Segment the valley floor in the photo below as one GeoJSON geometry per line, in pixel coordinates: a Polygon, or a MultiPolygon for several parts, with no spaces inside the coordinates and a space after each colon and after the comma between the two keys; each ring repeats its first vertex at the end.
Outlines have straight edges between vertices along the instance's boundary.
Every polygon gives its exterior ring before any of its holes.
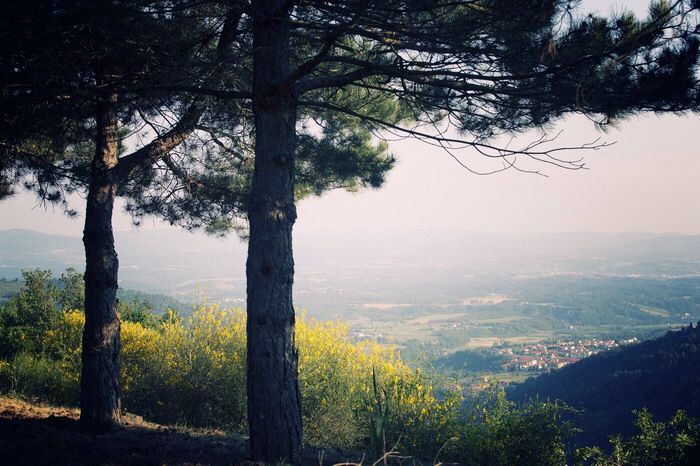
{"type": "MultiPolygon", "coordinates": [[[[205,431],[159,425],[147,422],[137,416],[127,415],[123,426],[108,434],[94,435],[80,432],[78,428],[79,410],[34,404],[15,398],[0,395],[0,464],[13,465],[83,465],[97,466],[148,465],[254,465],[246,460],[247,450],[247,440],[215,431],[205,431]]],[[[310,447],[305,450],[305,463],[317,465],[340,462],[337,452],[326,452],[322,457],[320,451],[310,447]]]]}

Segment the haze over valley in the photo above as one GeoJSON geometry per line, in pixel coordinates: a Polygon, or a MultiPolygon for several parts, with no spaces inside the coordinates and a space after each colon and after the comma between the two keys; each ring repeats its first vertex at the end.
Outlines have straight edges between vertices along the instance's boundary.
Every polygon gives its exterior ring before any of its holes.
{"type": "MultiPolygon", "coordinates": [[[[567,234],[495,234],[448,230],[432,231],[410,230],[365,230],[298,234],[296,240],[295,306],[309,317],[347,322],[352,336],[393,342],[413,353],[412,349],[432,353],[487,346],[503,341],[519,343],[583,336],[646,336],[700,319],[700,236],[688,235],[571,233],[567,234]]],[[[176,231],[148,230],[118,233],[116,239],[120,257],[120,288],[167,295],[182,303],[179,310],[188,313],[194,303],[206,301],[228,307],[245,307],[245,244],[236,239],[212,239],[176,231]]],[[[24,268],[52,269],[56,275],[69,266],[81,270],[83,258],[81,238],[45,234],[24,230],[0,231],[0,278],[14,280],[24,268]]]]}

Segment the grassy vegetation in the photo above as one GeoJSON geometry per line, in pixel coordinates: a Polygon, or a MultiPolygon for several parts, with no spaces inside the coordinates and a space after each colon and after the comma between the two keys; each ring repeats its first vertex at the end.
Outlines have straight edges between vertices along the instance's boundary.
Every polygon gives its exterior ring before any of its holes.
{"type": "MultiPolygon", "coordinates": [[[[555,403],[527,403],[521,406],[507,401],[502,390],[495,388],[482,392],[474,398],[463,400],[458,388],[447,381],[435,380],[405,365],[394,348],[367,342],[352,344],[347,338],[347,329],[342,324],[312,321],[301,317],[298,324],[297,340],[300,348],[300,381],[307,443],[323,448],[340,448],[346,451],[363,451],[372,459],[390,451],[427,461],[439,454],[441,460],[476,465],[560,465],[565,463],[566,444],[573,427],[561,419],[570,409],[555,403]]],[[[191,317],[181,319],[171,312],[165,320],[149,326],[127,320],[122,323],[122,382],[125,409],[152,421],[195,427],[217,428],[234,433],[245,433],[244,363],[245,359],[244,314],[239,310],[224,310],[212,306],[198,309],[191,317]]],[[[55,327],[48,330],[42,338],[43,352],[33,354],[21,351],[10,360],[0,363],[0,384],[5,391],[34,399],[75,406],[78,392],[79,346],[83,317],[81,311],[62,311],[55,327]]]]}
{"type": "MultiPolygon", "coordinates": [[[[404,364],[394,348],[369,342],[351,343],[342,324],[319,322],[301,317],[297,325],[300,382],[307,443],[324,447],[366,449],[371,456],[391,449],[424,458],[434,456],[440,449],[442,457],[462,462],[494,454],[488,436],[502,438],[499,442],[521,441],[519,430],[530,422],[548,423],[550,429],[537,436],[541,450],[563,453],[564,429],[557,421],[561,406],[535,403],[522,411],[506,401],[501,392],[495,391],[475,401],[466,412],[461,409],[463,401],[458,387],[432,379],[404,364]]],[[[231,432],[245,433],[244,363],[245,359],[245,316],[240,310],[211,306],[198,309],[190,318],[182,319],[172,312],[164,320],[153,325],[124,321],[121,328],[122,344],[121,382],[125,409],[154,421],[200,427],[221,428],[231,432]]],[[[35,399],[72,406],[77,403],[80,343],[83,315],[79,310],[61,311],[55,325],[41,336],[41,352],[20,352],[0,364],[0,382],[6,391],[35,399]]],[[[544,464],[539,454],[530,464],[544,464]]],[[[508,456],[508,461],[489,464],[512,464],[513,457],[508,456]]]]}
{"type": "Polygon", "coordinates": [[[663,309],[651,307],[649,306],[640,306],[639,310],[648,314],[659,317],[666,318],[670,317],[671,313],[663,309]]]}
{"type": "MultiPolygon", "coordinates": [[[[508,273],[489,275],[485,273],[471,278],[458,286],[435,292],[436,278],[430,276],[431,284],[419,283],[409,287],[403,280],[400,288],[387,280],[381,283],[388,289],[372,289],[375,295],[385,297],[396,293],[394,302],[403,304],[389,308],[390,300],[382,309],[357,306],[342,315],[349,315],[353,332],[385,339],[390,336],[392,342],[403,348],[426,350],[432,345],[437,353],[488,346],[499,341],[515,343],[522,338],[545,340],[592,337],[618,338],[641,337],[694,322],[700,318],[699,278],[692,276],[664,277],[640,276],[607,276],[582,274],[539,276],[535,273],[518,278],[508,273]],[[411,288],[409,295],[399,293],[399,289],[411,288]],[[427,301],[426,296],[440,299],[439,303],[427,301]]],[[[446,283],[451,279],[447,276],[440,276],[440,281],[446,283]]]]}
{"type": "MultiPolygon", "coordinates": [[[[528,402],[518,405],[507,400],[502,389],[495,387],[468,397],[454,380],[432,376],[405,363],[396,347],[367,340],[355,342],[348,336],[348,327],[342,323],[324,322],[302,316],[297,319],[296,338],[299,349],[299,376],[306,443],[319,448],[358,452],[373,461],[391,451],[391,455],[407,455],[420,462],[439,461],[473,465],[564,465],[572,426],[562,419],[571,410],[560,403],[528,402]]],[[[199,307],[186,318],[171,310],[160,319],[141,307],[122,308],[121,341],[121,381],[124,409],[153,423],[221,430],[234,435],[246,434],[245,361],[245,313],[239,309],[222,309],[214,305],[199,307]]],[[[79,282],[64,275],[64,286],[55,287],[48,280],[48,275],[38,271],[27,275],[22,291],[0,308],[0,392],[35,401],[75,407],[78,401],[81,333],[84,320],[83,312],[68,305],[79,303],[79,282]]],[[[12,422],[0,425],[4,442],[14,442],[12,422]]],[[[692,435],[680,450],[689,449],[698,442],[692,435]]],[[[207,462],[206,456],[192,462],[207,462]]],[[[80,440],[69,440],[80,448],[80,440]]]]}

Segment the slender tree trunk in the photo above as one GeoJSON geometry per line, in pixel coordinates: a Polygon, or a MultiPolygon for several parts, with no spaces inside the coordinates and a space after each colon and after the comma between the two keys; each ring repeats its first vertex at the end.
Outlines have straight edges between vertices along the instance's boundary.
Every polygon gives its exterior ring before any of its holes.
{"type": "Polygon", "coordinates": [[[247,265],[247,376],[248,414],[252,459],[271,463],[279,461],[296,464],[301,462],[302,444],[301,412],[297,376],[297,354],[294,337],[295,318],[292,300],[294,265],[292,251],[292,229],[296,216],[293,179],[296,111],[291,89],[281,84],[289,72],[289,26],[286,0],[253,1],[253,37],[254,61],[253,105],[256,125],[255,162],[249,209],[250,234],[247,265]]]}
{"type": "Polygon", "coordinates": [[[103,97],[97,105],[96,120],[96,151],[91,167],[91,179],[88,193],[83,241],[86,253],[85,290],[85,324],[82,343],[81,404],[80,424],[84,430],[95,432],[108,430],[120,421],[120,396],[118,359],[119,347],[119,319],[115,308],[116,302],[118,263],[112,228],[112,216],[116,187],[111,170],[117,163],[117,120],[114,110],[116,95],[110,94],[103,97]]]}

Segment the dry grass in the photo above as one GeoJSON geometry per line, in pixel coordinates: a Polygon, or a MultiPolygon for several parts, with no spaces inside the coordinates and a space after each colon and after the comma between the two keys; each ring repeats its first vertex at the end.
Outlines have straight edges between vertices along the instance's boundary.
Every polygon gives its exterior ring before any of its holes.
{"type": "Polygon", "coordinates": [[[80,432],[78,425],[79,411],[75,409],[56,407],[29,403],[15,398],[0,397],[0,443],[3,447],[1,463],[5,464],[58,465],[165,465],[234,464],[242,462],[246,456],[246,444],[243,439],[227,436],[220,432],[202,431],[173,427],[166,427],[147,422],[138,416],[126,415],[122,426],[107,434],[95,435],[80,432]]]}
{"type": "Polygon", "coordinates": [[[655,316],[659,317],[666,318],[670,316],[669,312],[663,309],[649,306],[640,306],[639,309],[642,312],[655,316]]]}
{"type": "MultiPolygon", "coordinates": [[[[78,427],[79,413],[77,409],[44,405],[6,396],[0,396],[0,465],[92,465],[115,466],[138,465],[255,465],[247,459],[247,441],[244,437],[227,435],[219,431],[192,429],[181,427],[164,426],[144,421],[141,417],[128,414],[124,416],[123,425],[106,434],[96,435],[81,432],[78,427]]],[[[321,464],[331,464],[346,461],[343,454],[337,451],[322,451],[308,446],[305,450],[305,464],[320,465],[319,458],[323,458],[321,464]]],[[[354,457],[357,452],[351,452],[349,456],[354,457]]]]}
{"type": "Polygon", "coordinates": [[[412,304],[402,303],[364,303],[361,307],[365,309],[389,310],[396,309],[400,309],[410,307],[412,306],[412,304]]]}
{"type": "Polygon", "coordinates": [[[541,336],[513,337],[472,337],[467,344],[462,347],[468,349],[491,347],[500,342],[506,342],[510,344],[526,344],[537,343],[547,338],[550,334],[544,334],[541,336]]]}

